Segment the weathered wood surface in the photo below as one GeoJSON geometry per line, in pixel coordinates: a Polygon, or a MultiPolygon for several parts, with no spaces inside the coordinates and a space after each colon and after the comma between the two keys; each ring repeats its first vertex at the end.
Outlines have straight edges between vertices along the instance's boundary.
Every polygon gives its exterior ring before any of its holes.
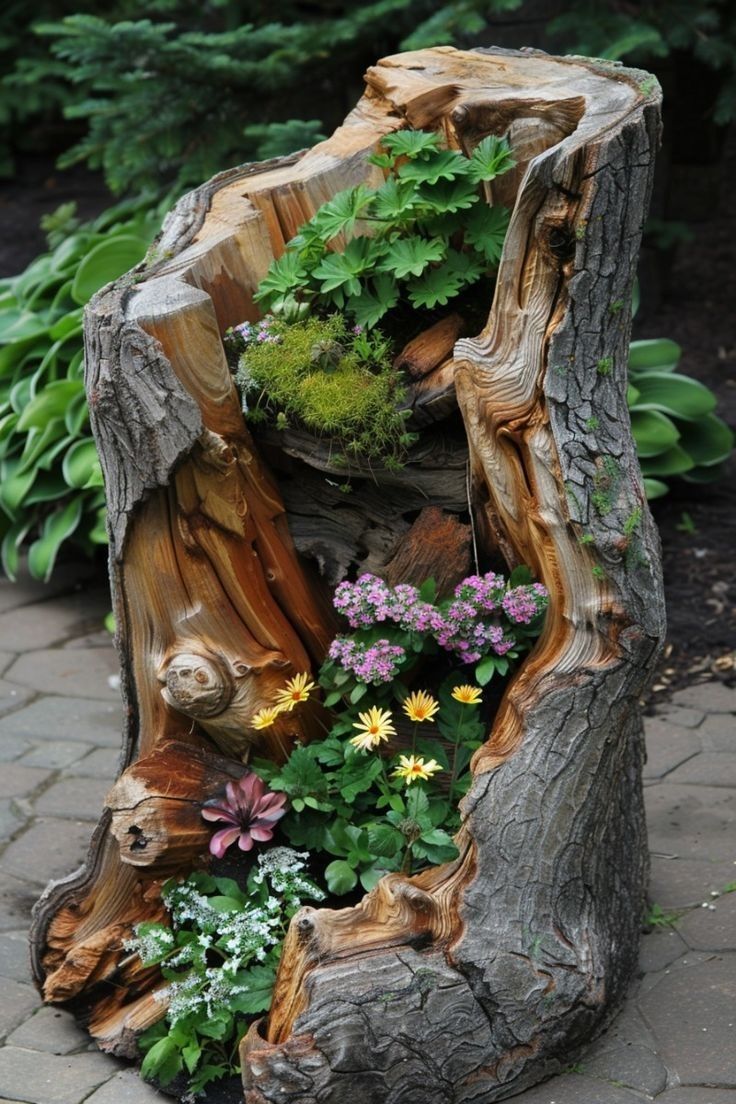
{"type": "MultiPolygon", "coordinates": [[[[658,543],[644,495],[625,403],[630,294],[659,133],[658,90],[648,75],[604,63],[523,52],[436,49],[385,59],[367,73],[367,94],[333,137],[302,156],[227,173],[184,200],[169,219],[152,265],[97,297],[87,315],[89,396],[110,498],[111,564],[128,724],[121,795],[100,823],[85,870],[49,889],[36,911],[33,961],[49,1000],[81,994],[94,1005],[91,1029],[108,1049],[132,1054],[134,1035],[151,1015],[149,989],[119,947],[132,922],[156,913],[160,873],[118,844],[127,797],[144,778],[145,800],[158,798],[150,761],[173,747],[241,762],[259,737],[246,722],[284,675],[318,664],[332,627],[323,585],[297,555],[292,538],[333,583],[352,564],[387,565],[423,505],[471,513],[480,553],[501,548],[509,562],[527,561],[552,592],[544,637],[508,688],[487,743],[474,757],[475,782],[465,801],[459,861],[409,879],[391,875],[353,910],[304,909],[291,926],[269,1020],[252,1028],[241,1049],[247,1104],[379,1104],[490,1102],[512,1095],[558,1068],[614,1014],[634,969],[646,874],[638,699],[652,672],[664,630],[658,543]],[[380,472],[343,498],[346,526],[335,524],[340,491],[330,485],[330,457],[295,435],[264,441],[262,458],[243,425],[219,339],[226,325],[257,316],[251,296],[271,257],[326,197],[358,180],[379,181],[365,159],[382,134],[404,125],[435,128],[467,150],[488,133],[509,135],[518,165],[490,189],[493,198],[514,208],[489,322],[477,339],[464,338],[416,381],[441,419],[459,405],[468,443],[433,429],[430,452],[447,461],[413,466],[387,487],[380,472]],[[100,979],[115,980],[115,1003],[95,996],[100,979]],[[308,527],[311,513],[332,522],[334,534],[308,527]]],[[[277,757],[301,731],[291,722],[260,746],[277,757]]],[[[186,874],[201,843],[191,839],[190,859],[176,858],[186,874]]],[[[192,778],[171,779],[185,801],[192,778]]]]}

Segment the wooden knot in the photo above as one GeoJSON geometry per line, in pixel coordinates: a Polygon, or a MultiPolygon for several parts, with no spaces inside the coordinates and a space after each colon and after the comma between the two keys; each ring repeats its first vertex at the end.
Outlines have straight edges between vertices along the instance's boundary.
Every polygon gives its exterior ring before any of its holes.
{"type": "Polygon", "coordinates": [[[304,944],[312,940],[316,933],[317,925],[315,917],[315,910],[308,906],[304,906],[294,917],[292,923],[299,944],[304,944]]]}
{"type": "Polygon", "coordinates": [[[209,718],[222,713],[230,704],[234,691],[232,681],[222,664],[215,660],[191,653],[183,653],[173,656],[158,680],[164,684],[161,692],[164,699],[168,704],[179,711],[196,718],[209,718]]]}

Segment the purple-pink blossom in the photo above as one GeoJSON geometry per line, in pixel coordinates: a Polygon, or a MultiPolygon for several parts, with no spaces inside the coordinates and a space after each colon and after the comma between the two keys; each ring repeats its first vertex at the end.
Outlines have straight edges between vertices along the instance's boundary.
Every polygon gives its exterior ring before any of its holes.
{"type": "Polygon", "coordinates": [[[406,654],[403,648],[384,639],[379,640],[371,645],[360,644],[348,637],[337,637],[332,643],[329,650],[329,657],[340,664],[345,670],[351,671],[360,682],[377,684],[391,682],[398,672],[406,654]]]}
{"type": "Polygon", "coordinates": [[[209,843],[209,852],[221,859],[228,848],[237,840],[239,848],[244,851],[251,851],[255,843],[267,842],[272,838],[277,821],[286,814],[286,794],[266,791],[265,783],[253,771],[248,771],[236,782],[227,782],[226,787],[226,798],[220,802],[216,800],[205,804],[201,814],[205,820],[225,823],[231,826],[215,832],[209,843]]]}

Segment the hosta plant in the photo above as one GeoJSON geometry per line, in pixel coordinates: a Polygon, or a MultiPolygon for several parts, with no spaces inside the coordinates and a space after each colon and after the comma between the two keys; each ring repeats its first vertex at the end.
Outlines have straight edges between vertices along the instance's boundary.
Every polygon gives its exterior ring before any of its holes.
{"type": "Polygon", "coordinates": [[[91,436],[83,378],[82,316],[84,305],[101,286],[127,271],[142,259],[159,223],[160,213],[144,203],[117,206],[87,226],[79,227],[69,206],[46,222],[53,248],[33,261],[21,275],[0,281],[0,531],[3,570],[14,579],[22,546],[28,544],[28,567],[35,578],[49,579],[61,544],[70,540],[86,551],[106,542],[104,490],[94,442],[91,436]]]}
{"type": "Polygon", "coordinates": [[[734,432],[715,414],[716,396],[701,383],[676,371],[682,351],[679,345],[668,339],[633,341],[630,348],[628,401],[634,434],[648,498],[658,498],[668,492],[667,479],[676,476],[693,483],[707,483],[719,479],[734,445],[734,432]]]}

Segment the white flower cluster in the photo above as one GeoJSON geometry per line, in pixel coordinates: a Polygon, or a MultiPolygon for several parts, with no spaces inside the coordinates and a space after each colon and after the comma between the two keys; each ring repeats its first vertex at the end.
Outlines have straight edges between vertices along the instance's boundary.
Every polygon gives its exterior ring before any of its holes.
{"type": "Polygon", "coordinates": [[[155,997],[168,1005],[167,1018],[172,1026],[185,1015],[204,1012],[208,1017],[238,994],[248,991],[248,984],[239,972],[256,963],[263,963],[282,940],[289,917],[305,897],[320,900],[326,895],[303,873],[308,855],[285,847],[276,847],[258,856],[258,866],[251,875],[251,884],[260,888],[261,899],[241,909],[218,909],[208,897],[187,881],[171,887],[165,895],[165,903],[171,915],[173,930],[160,925],[141,925],[126,947],[137,952],[145,963],[165,961],[165,967],[173,969],[190,968],[190,973],[154,993],[155,997]],[[191,932],[196,938],[176,939],[174,932],[191,932]],[[222,964],[212,965],[212,952],[224,957],[222,964]]]}

